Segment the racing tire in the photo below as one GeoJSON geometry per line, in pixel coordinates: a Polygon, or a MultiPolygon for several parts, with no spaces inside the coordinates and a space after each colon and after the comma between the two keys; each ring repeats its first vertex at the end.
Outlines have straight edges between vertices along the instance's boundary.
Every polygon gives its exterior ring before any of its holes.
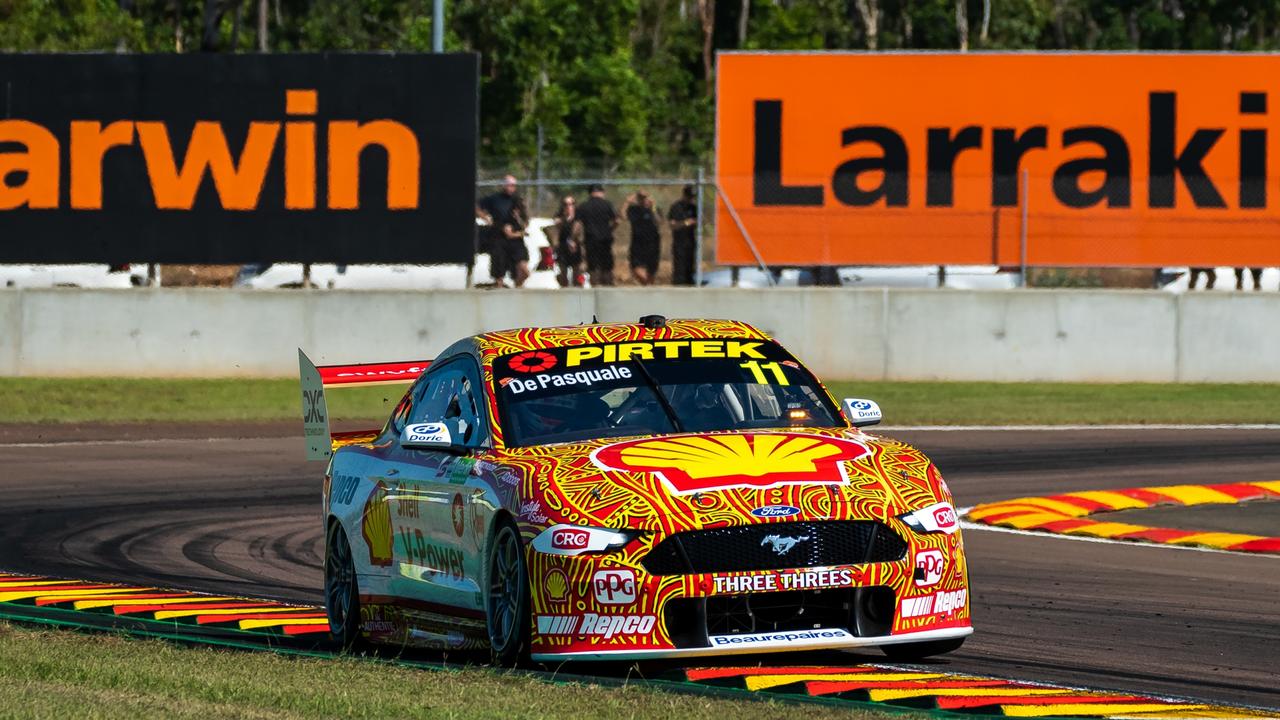
{"type": "Polygon", "coordinates": [[[357,577],[350,544],[345,532],[340,524],[335,523],[326,544],[324,572],[325,605],[332,639],[344,652],[359,648],[362,638],[360,627],[360,605],[357,577]]]}
{"type": "Polygon", "coordinates": [[[490,644],[490,660],[495,666],[516,667],[528,663],[530,630],[530,592],[523,544],[516,526],[505,516],[495,523],[486,558],[486,590],[485,599],[486,623],[490,644]]]}
{"type": "Polygon", "coordinates": [[[894,644],[880,646],[881,651],[892,661],[901,662],[911,662],[957,650],[963,645],[965,637],[939,640],[926,642],[894,644]]]}

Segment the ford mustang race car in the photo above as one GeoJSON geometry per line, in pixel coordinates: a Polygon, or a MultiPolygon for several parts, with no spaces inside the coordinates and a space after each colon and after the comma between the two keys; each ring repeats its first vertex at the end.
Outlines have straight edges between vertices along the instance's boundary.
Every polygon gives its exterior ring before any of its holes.
{"type": "Polygon", "coordinates": [[[309,458],[329,461],[323,492],[325,594],[331,632],[344,647],[363,642],[435,648],[487,649],[496,664],[593,659],[641,659],[877,646],[893,659],[919,658],[956,649],[971,632],[966,561],[952,497],[940,473],[924,455],[908,445],[861,431],[881,418],[875,402],[852,399],[839,404],[807,369],[770,337],[743,322],[645,317],[639,323],[507,330],[465,338],[428,362],[315,367],[300,350],[304,419],[309,458]],[[330,434],[324,387],[398,381],[412,383],[381,430],[330,434]]]}

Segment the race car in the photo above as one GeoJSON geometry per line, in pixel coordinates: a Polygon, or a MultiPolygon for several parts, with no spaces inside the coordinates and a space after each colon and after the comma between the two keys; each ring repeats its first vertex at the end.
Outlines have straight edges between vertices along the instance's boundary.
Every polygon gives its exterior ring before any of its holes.
{"type": "Polygon", "coordinates": [[[862,431],[882,418],[875,402],[849,398],[839,405],[808,369],[768,335],[742,322],[642,317],[639,322],[505,330],[458,340],[432,361],[317,367],[299,350],[308,458],[329,461],[323,484],[325,598],[332,635],[346,648],[361,643],[487,651],[496,665],[573,660],[632,660],[878,646],[892,659],[913,659],[955,650],[972,632],[963,544],[950,491],[936,467],[918,449],[862,431]],[[324,387],[386,382],[412,382],[381,430],[331,434],[324,387]]]}

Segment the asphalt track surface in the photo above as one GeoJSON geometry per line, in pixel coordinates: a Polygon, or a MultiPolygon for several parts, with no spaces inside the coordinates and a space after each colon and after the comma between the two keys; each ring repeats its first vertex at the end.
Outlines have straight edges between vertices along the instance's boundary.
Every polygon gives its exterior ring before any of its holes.
{"type": "MultiPolygon", "coordinates": [[[[159,585],[319,603],[321,579],[320,466],[302,462],[302,444],[293,423],[235,426],[217,424],[0,428],[0,569],[85,579],[159,585]]],[[[975,529],[966,531],[976,632],[962,649],[928,666],[942,670],[1280,708],[1280,557],[1101,542],[975,529]]],[[[937,461],[961,506],[1028,495],[1140,486],[1280,479],[1280,430],[884,431],[924,448],[937,461]]],[[[812,657],[773,656],[768,663],[884,661],[877,652],[812,657]]],[[[1185,507],[1163,524],[1159,510],[1143,511],[1148,524],[1184,527],[1197,516],[1185,507]]],[[[1241,531],[1258,530],[1278,515],[1270,508],[1243,508],[1251,518],[1241,531]]],[[[1217,509],[1211,529],[1229,529],[1229,510],[1217,509]]]]}

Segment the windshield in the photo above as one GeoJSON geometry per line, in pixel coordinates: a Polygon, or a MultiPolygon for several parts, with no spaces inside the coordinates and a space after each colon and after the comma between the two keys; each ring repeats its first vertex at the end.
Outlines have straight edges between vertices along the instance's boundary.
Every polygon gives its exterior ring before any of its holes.
{"type": "Polygon", "coordinates": [[[812,375],[782,348],[773,342],[735,339],[701,339],[633,342],[556,348],[512,354],[494,360],[494,384],[507,445],[512,447],[614,437],[670,433],[788,427],[830,427],[844,424],[838,412],[812,375]]]}

